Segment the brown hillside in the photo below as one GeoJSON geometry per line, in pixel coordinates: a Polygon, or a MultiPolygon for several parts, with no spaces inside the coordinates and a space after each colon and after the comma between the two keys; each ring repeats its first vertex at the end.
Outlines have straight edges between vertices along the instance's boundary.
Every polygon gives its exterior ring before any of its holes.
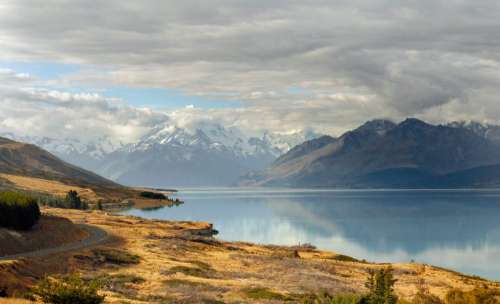
{"type": "Polygon", "coordinates": [[[12,140],[0,137],[0,188],[12,188],[47,193],[58,196],[62,196],[70,190],[76,190],[86,199],[90,201],[96,201],[100,199],[118,201],[138,196],[138,190],[120,185],[91,172],[65,162],[48,152],[34,145],[17,142],[12,140]]]}
{"type": "Polygon", "coordinates": [[[71,182],[76,182],[79,184],[96,184],[117,187],[115,183],[88,171],[67,163],[46,151],[34,145],[16,142],[11,140],[0,137],[0,172],[10,174],[28,176],[33,177],[71,182]]]}

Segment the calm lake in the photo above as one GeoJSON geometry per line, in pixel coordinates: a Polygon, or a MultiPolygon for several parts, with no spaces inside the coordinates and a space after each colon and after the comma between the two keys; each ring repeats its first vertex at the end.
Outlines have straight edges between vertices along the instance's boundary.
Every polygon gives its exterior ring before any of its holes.
{"type": "Polygon", "coordinates": [[[212,223],[219,232],[218,238],[226,240],[237,240],[268,244],[295,245],[301,243],[310,243],[321,249],[329,249],[361,259],[378,262],[405,262],[414,261],[436,265],[492,279],[500,279],[500,190],[403,190],[338,190],[334,191],[255,189],[185,189],[175,195],[186,203],[176,207],[153,210],[129,210],[123,213],[148,218],[178,220],[207,221],[212,223]]]}

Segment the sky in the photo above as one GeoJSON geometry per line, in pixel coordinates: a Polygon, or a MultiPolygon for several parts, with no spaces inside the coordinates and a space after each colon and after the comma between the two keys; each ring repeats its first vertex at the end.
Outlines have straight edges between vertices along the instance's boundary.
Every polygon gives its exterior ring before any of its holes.
{"type": "Polygon", "coordinates": [[[370,119],[387,118],[397,121],[409,117],[417,117],[435,123],[457,120],[474,120],[487,123],[500,123],[500,17],[500,1],[419,0],[409,1],[370,0],[330,1],[323,0],[185,1],[62,1],[14,1],[0,1],[0,132],[12,132],[25,135],[94,137],[107,136],[127,142],[134,141],[154,126],[163,123],[187,124],[200,120],[215,121],[253,133],[264,131],[281,132],[308,130],[337,135],[370,119]]]}

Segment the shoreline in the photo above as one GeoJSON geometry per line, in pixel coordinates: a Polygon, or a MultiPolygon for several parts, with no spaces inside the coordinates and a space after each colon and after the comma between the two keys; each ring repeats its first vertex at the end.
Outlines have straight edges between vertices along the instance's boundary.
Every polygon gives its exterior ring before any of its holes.
{"type": "Polygon", "coordinates": [[[43,259],[35,258],[0,263],[0,270],[8,274],[5,278],[13,288],[20,290],[36,283],[35,277],[42,277],[44,272],[53,273],[64,273],[79,271],[90,277],[135,275],[141,278],[141,283],[129,283],[127,288],[105,291],[110,303],[143,300],[149,297],[168,298],[175,294],[175,299],[191,300],[195,304],[201,298],[193,299],[192,291],[196,289],[196,297],[218,300],[227,303],[250,302],[243,291],[249,288],[268,288],[277,293],[288,296],[326,291],[331,293],[348,292],[363,292],[368,270],[392,265],[397,279],[396,292],[404,298],[411,298],[417,290],[417,283],[423,278],[431,292],[442,297],[451,288],[470,290],[477,286],[486,285],[492,288],[500,288],[500,282],[495,282],[424,264],[410,263],[370,263],[357,260],[336,252],[320,250],[309,246],[290,246],[262,245],[245,242],[227,242],[213,237],[213,227],[210,223],[202,222],[149,220],[137,217],[112,214],[99,211],[81,211],[64,209],[44,208],[44,213],[102,229],[109,235],[109,240],[103,245],[72,252],[59,253],[43,259]],[[104,261],[96,255],[96,249],[118,251],[137,256],[140,262],[136,264],[115,264],[104,261]]]}

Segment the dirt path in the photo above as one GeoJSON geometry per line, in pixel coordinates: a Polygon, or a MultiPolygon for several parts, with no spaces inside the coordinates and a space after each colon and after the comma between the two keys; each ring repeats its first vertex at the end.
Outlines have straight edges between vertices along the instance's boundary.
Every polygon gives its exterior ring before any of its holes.
{"type": "Polygon", "coordinates": [[[85,238],[85,239],[70,243],[57,247],[53,248],[49,248],[28,252],[5,256],[0,257],[0,261],[3,260],[13,260],[21,258],[36,257],[43,257],[48,255],[77,250],[96,245],[102,242],[108,238],[107,232],[97,227],[83,224],[78,224],[78,226],[89,234],[89,237],[85,238]]]}

